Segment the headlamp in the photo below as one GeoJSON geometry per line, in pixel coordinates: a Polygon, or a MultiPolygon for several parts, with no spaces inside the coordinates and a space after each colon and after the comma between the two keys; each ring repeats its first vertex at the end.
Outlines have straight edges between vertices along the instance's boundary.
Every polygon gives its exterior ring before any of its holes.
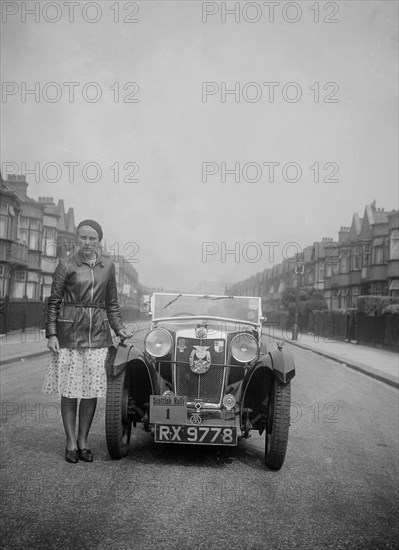
{"type": "Polygon", "coordinates": [[[173,343],[171,334],[165,329],[161,328],[157,328],[148,333],[145,339],[144,345],[147,352],[154,357],[158,358],[163,357],[168,354],[172,347],[172,343],[173,343]]]}
{"type": "Polygon", "coordinates": [[[258,351],[258,347],[256,339],[250,334],[246,333],[243,333],[236,336],[232,339],[231,345],[231,349],[232,355],[234,359],[241,363],[247,363],[252,361],[257,355],[258,351]]]}

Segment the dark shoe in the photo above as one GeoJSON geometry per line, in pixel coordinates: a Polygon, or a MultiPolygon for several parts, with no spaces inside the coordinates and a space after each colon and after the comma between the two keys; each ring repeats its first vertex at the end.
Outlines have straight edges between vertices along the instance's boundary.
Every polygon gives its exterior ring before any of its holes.
{"type": "Polygon", "coordinates": [[[66,447],[65,454],[65,460],[70,463],[76,463],[79,461],[79,457],[78,450],[76,449],[72,450],[68,450],[66,447]]]}
{"type": "Polygon", "coordinates": [[[83,448],[85,449],[78,449],[78,453],[80,460],[84,461],[85,462],[93,462],[93,455],[90,449],[89,449],[83,448]]]}

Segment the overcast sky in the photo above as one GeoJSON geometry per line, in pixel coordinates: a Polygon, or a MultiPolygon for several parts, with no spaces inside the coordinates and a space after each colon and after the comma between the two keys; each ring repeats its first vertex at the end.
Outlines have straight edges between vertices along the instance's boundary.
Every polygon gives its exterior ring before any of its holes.
{"type": "Polygon", "coordinates": [[[67,2],[35,3],[41,7],[36,16],[23,13],[35,2],[3,2],[2,45],[2,169],[22,171],[24,162],[29,170],[38,162],[40,175],[27,174],[30,197],[51,196],[74,208],[76,222],[89,217],[101,222],[108,247],[119,242],[119,251],[134,260],[142,284],[190,291],[200,280],[236,282],[283,260],[284,254],[295,252],[292,241],[302,248],[324,237],[336,238],[340,225],[350,225],[354,211],[362,217],[365,205],[375,200],[378,208],[398,209],[397,134],[397,2],[388,1],[276,3],[272,20],[271,7],[264,2],[242,2],[236,16],[223,14],[223,7],[234,8],[235,2],[163,1],[119,2],[119,14],[116,2],[81,2],[72,14],[67,2]],[[221,174],[235,167],[241,169],[236,182],[234,174],[221,174]],[[102,169],[100,181],[86,181],[96,177],[96,166],[102,169]],[[24,93],[36,86],[39,96],[24,93]],[[269,257],[270,243],[274,242],[274,258],[269,257]],[[222,93],[235,87],[238,95],[222,93]],[[272,182],[270,163],[276,163],[272,182]],[[236,255],[223,253],[235,247],[236,255]]]}

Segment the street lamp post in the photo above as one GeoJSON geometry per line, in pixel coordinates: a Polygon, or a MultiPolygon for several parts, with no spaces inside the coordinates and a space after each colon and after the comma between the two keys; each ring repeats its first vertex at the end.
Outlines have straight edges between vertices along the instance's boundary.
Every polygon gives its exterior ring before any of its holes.
{"type": "Polygon", "coordinates": [[[304,273],[304,265],[299,262],[298,261],[295,267],[296,281],[296,297],[295,306],[294,323],[292,331],[292,340],[298,340],[298,329],[299,331],[298,322],[299,297],[299,292],[301,275],[304,273]]]}

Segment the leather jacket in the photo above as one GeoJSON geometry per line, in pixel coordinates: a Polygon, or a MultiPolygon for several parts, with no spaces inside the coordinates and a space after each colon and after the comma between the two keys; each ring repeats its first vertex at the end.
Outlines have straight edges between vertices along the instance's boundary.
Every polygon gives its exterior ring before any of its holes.
{"type": "Polygon", "coordinates": [[[117,335],[120,330],[124,328],[118,302],[114,263],[108,258],[98,257],[94,266],[90,265],[79,250],[71,259],[61,259],[53,275],[51,294],[48,299],[47,312],[46,337],[57,336],[61,348],[92,348],[107,347],[112,344],[109,324],[117,335]]]}

